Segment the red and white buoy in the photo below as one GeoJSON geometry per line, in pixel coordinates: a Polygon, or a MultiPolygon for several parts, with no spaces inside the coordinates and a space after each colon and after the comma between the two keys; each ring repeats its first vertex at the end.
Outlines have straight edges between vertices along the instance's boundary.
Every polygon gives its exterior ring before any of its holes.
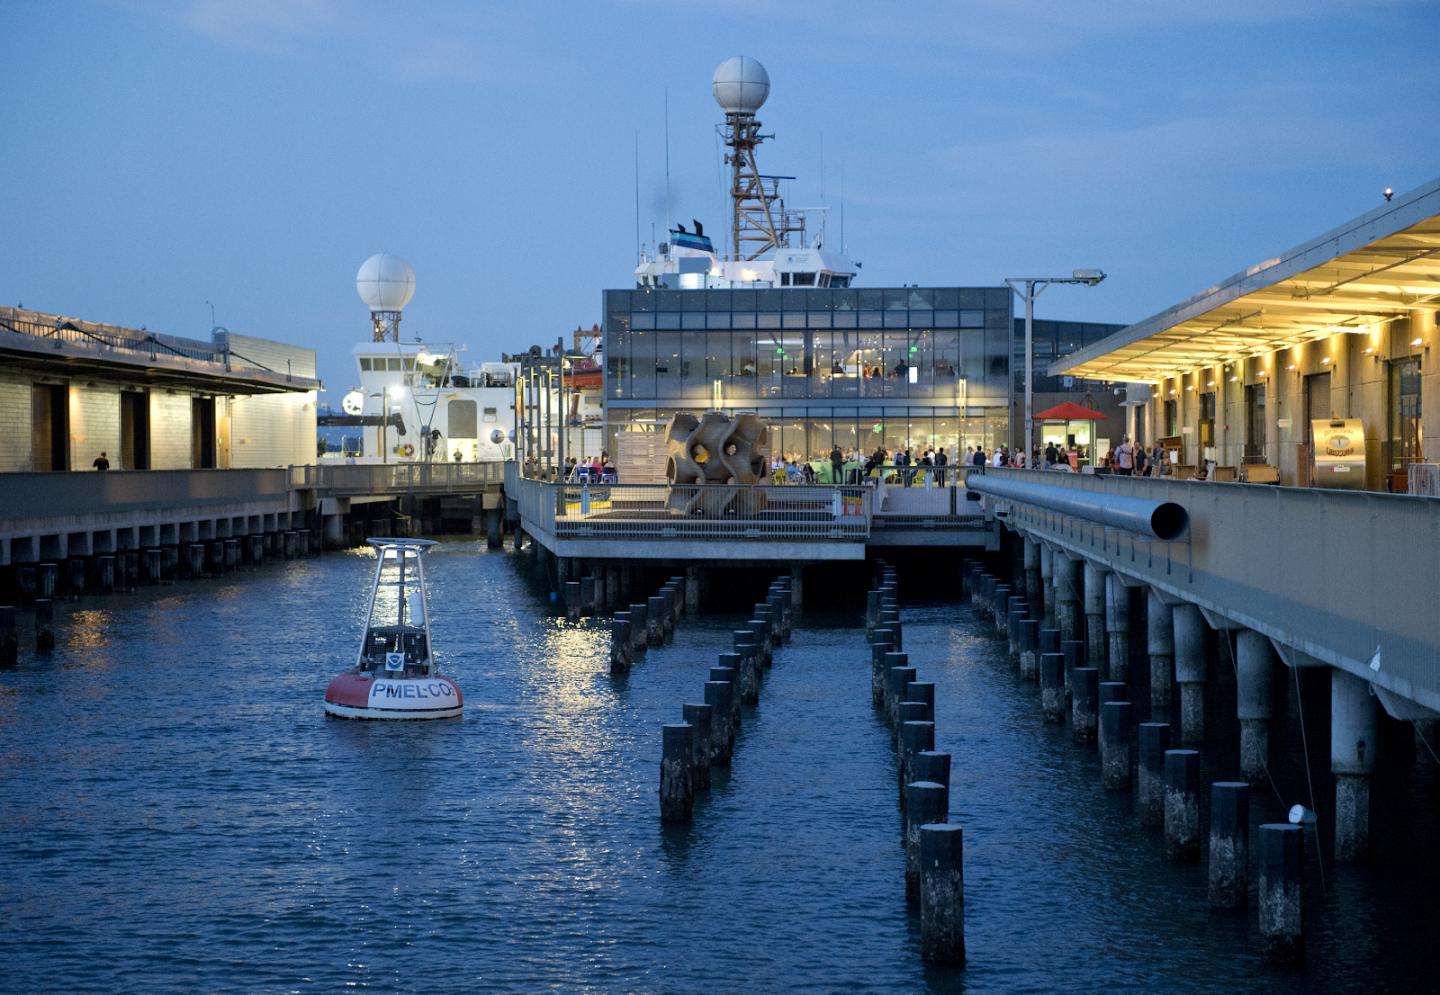
{"type": "Polygon", "coordinates": [[[454,718],[462,714],[463,696],[454,678],[440,674],[431,647],[423,556],[434,543],[430,540],[386,538],[368,540],[377,550],[377,565],[372,586],[368,622],[355,667],[335,677],[326,689],[325,710],[328,715],[344,718],[408,720],[454,718]]]}

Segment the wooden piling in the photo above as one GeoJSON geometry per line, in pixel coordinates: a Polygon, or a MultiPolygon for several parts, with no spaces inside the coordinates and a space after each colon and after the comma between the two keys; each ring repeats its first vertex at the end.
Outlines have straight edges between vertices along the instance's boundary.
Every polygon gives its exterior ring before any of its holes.
{"type": "Polygon", "coordinates": [[[921,904],[921,830],[923,826],[946,823],[949,814],[944,808],[948,795],[947,789],[941,784],[921,781],[909,783],[905,788],[905,832],[904,837],[905,859],[904,872],[906,902],[915,905],[921,904]]]}
{"type": "Polygon", "coordinates": [[[53,600],[48,598],[37,598],[34,604],[35,618],[35,640],[37,652],[48,652],[55,647],[53,600]]]}
{"type": "Polygon", "coordinates": [[[935,746],[935,723],[926,721],[906,721],[901,724],[898,740],[898,795],[897,804],[904,808],[908,802],[906,786],[914,779],[911,774],[911,763],[914,755],[923,751],[933,751],[935,746]]]}
{"type": "Polygon", "coordinates": [[[1232,909],[1245,907],[1248,900],[1248,841],[1250,806],[1249,785],[1245,782],[1222,781],[1211,784],[1207,896],[1211,908],[1232,909]]]}
{"type": "Polygon", "coordinates": [[[1080,667],[1072,672],[1072,739],[1078,743],[1092,743],[1096,740],[1098,717],[1098,682],[1099,672],[1096,668],[1080,667]]]}
{"type": "Polygon", "coordinates": [[[731,714],[732,704],[735,698],[733,681],[728,680],[718,680],[713,678],[704,684],[704,702],[712,708],[711,746],[712,750],[712,764],[726,766],[730,764],[733,751],[735,726],[733,722],[720,721],[717,717],[731,714]]]}
{"type": "Polygon", "coordinates": [[[1132,716],[1133,705],[1126,701],[1107,701],[1100,706],[1099,744],[1102,772],[1102,785],[1107,790],[1127,790],[1131,785],[1130,752],[1132,716]]]}
{"type": "Polygon", "coordinates": [[[660,771],[660,813],[662,823],[683,824],[692,822],[694,789],[691,765],[693,728],[688,723],[666,724],[662,731],[662,755],[660,771]]]}
{"type": "Polygon", "coordinates": [[[631,629],[631,621],[627,613],[617,613],[612,619],[611,628],[610,669],[612,673],[627,673],[631,668],[633,661],[633,655],[631,629]]]}
{"type": "Polygon", "coordinates": [[[926,963],[941,966],[959,966],[965,963],[963,847],[963,830],[958,824],[923,824],[920,829],[920,885],[921,955],[926,963]]]}
{"type": "Polygon", "coordinates": [[[1165,756],[1169,749],[1170,724],[1149,722],[1138,725],[1138,742],[1137,787],[1136,798],[1139,821],[1142,826],[1161,827],[1164,821],[1164,802],[1165,756]]]}
{"type": "Polygon", "coordinates": [[[1064,655],[1055,651],[1039,654],[1039,670],[1042,713],[1046,722],[1060,724],[1065,721],[1064,664],[1064,655]]]}
{"type": "Polygon", "coordinates": [[[1303,829],[1300,825],[1273,823],[1260,825],[1258,834],[1259,866],[1258,881],[1259,928],[1262,950],[1268,959],[1282,964],[1294,964],[1304,960],[1304,943],[1302,910],[1304,862],[1303,829]]]}
{"type": "Polygon", "coordinates": [[[711,782],[709,769],[711,765],[713,749],[711,741],[713,730],[713,710],[710,704],[683,704],[682,711],[684,721],[692,727],[691,748],[691,770],[695,790],[709,790],[711,782]]]}
{"type": "Polygon", "coordinates": [[[1172,749],[1165,753],[1164,821],[1165,855],[1168,860],[1191,863],[1200,857],[1199,806],[1200,760],[1198,751],[1191,749],[1172,749]]]}

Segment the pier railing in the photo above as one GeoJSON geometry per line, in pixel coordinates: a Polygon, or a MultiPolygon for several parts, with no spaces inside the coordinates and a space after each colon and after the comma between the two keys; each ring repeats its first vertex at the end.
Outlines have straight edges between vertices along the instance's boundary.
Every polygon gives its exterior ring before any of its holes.
{"type": "Polygon", "coordinates": [[[312,489],[325,496],[337,494],[396,495],[460,492],[469,487],[479,488],[503,482],[505,475],[505,463],[498,461],[473,463],[432,463],[414,462],[379,464],[322,464],[290,467],[290,483],[296,489],[312,489]]]}
{"type": "Polygon", "coordinates": [[[109,515],[183,508],[227,507],[252,502],[287,498],[291,490],[285,469],[201,469],[59,473],[47,472],[4,473],[0,478],[0,521],[49,520],[73,516],[109,515]]]}

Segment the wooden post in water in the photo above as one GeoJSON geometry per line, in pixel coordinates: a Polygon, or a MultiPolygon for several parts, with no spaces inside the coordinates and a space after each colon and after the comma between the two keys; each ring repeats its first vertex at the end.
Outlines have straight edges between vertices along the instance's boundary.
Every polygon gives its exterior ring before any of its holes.
{"type": "Polygon", "coordinates": [[[893,642],[889,628],[877,628],[870,638],[871,660],[871,685],[872,705],[877,708],[884,708],[884,699],[886,657],[892,650],[893,642]]]}
{"type": "Polygon", "coordinates": [[[933,682],[926,682],[912,681],[905,686],[905,702],[923,704],[924,708],[923,714],[917,716],[918,720],[934,722],[935,718],[934,710],[935,704],[935,686],[933,682]]]}
{"type": "Polygon", "coordinates": [[[1222,781],[1211,784],[1208,883],[1207,895],[1210,907],[1226,909],[1244,908],[1248,899],[1248,877],[1249,785],[1245,782],[1222,781]]]}
{"type": "Polygon", "coordinates": [[[1200,855],[1199,800],[1200,759],[1198,751],[1191,749],[1171,749],[1165,755],[1164,824],[1165,856],[1170,861],[1191,862],[1198,860],[1200,855]]]}
{"type": "Polygon", "coordinates": [[[633,663],[632,639],[630,629],[631,621],[627,613],[618,613],[612,618],[611,629],[610,668],[612,673],[628,673],[633,663]]]}
{"type": "Polygon", "coordinates": [[[738,689],[739,676],[741,672],[742,658],[739,653],[720,653],[717,658],[717,666],[710,669],[709,679],[713,681],[724,680],[736,685],[732,703],[731,722],[734,728],[738,729],[742,724],[742,704],[738,689]]]}
{"type": "Polygon", "coordinates": [[[563,589],[565,615],[568,621],[578,621],[582,613],[582,603],[581,586],[579,581],[565,581],[563,589]]]}
{"type": "Polygon", "coordinates": [[[1038,640],[1040,621],[1030,618],[1020,619],[1018,626],[1018,658],[1020,677],[1025,680],[1037,680],[1039,675],[1038,640]]]}
{"type": "Polygon", "coordinates": [[[1064,668],[1064,655],[1057,652],[1046,652],[1039,655],[1039,676],[1040,680],[1042,713],[1046,722],[1056,724],[1063,724],[1065,719],[1064,668]]]}
{"type": "Polygon", "coordinates": [[[906,807],[908,798],[907,785],[914,779],[911,772],[912,758],[918,753],[924,751],[933,751],[935,746],[935,726],[933,722],[923,721],[906,721],[901,724],[898,742],[898,765],[899,771],[898,804],[902,809],[906,807]]]}
{"type": "Polygon", "coordinates": [[[948,798],[948,789],[940,783],[922,781],[909,783],[905,788],[905,833],[904,838],[905,858],[904,873],[906,902],[916,905],[920,904],[921,872],[920,836],[922,826],[945,823],[949,815],[944,806],[948,798]]]}
{"type": "Polygon", "coordinates": [[[1286,964],[1298,963],[1304,959],[1304,942],[1302,909],[1304,864],[1303,827],[1298,824],[1262,824],[1259,828],[1259,870],[1258,879],[1259,929],[1263,951],[1270,960],[1286,964]]]}
{"type": "Polygon", "coordinates": [[[35,601],[34,607],[35,613],[35,636],[36,648],[38,652],[47,652],[53,649],[55,644],[55,637],[53,629],[53,600],[46,598],[40,598],[35,601]]]}
{"type": "Polygon", "coordinates": [[[910,759],[910,771],[912,781],[921,781],[937,783],[945,787],[945,800],[944,811],[949,812],[951,757],[949,753],[932,750],[917,751],[910,759]]]}
{"type": "Polygon", "coordinates": [[[19,640],[16,625],[16,607],[9,605],[0,605],[0,666],[11,667],[17,665],[19,640]]]}
{"type": "Polygon", "coordinates": [[[1096,738],[1098,718],[1098,669],[1086,667],[1075,668],[1072,677],[1073,684],[1072,729],[1072,739],[1078,743],[1093,743],[1096,738]]]}
{"type": "Polygon", "coordinates": [[[692,728],[691,747],[691,771],[695,790],[709,790],[711,783],[709,767],[712,759],[713,708],[708,704],[684,704],[682,708],[683,718],[692,728]]]}
{"type": "Polygon", "coordinates": [[[1138,725],[1137,808],[1140,825],[1150,827],[1161,827],[1164,821],[1165,756],[1169,749],[1169,735],[1170,727],[1168,723],[1149,722],[1138,725]]]}
{"type": "Polygon", "coordinates": [[[1127,790],[1131,784],[1130,751],[1132,716],[1132,704],[1126,701],[1108,701],[1101,704],[1099,726],[1099,743],[1102,772],[1102,785],[1107,790],[1127,790]]]}
{"type": "Polygon", "coordinates": [[[740,655],[739,692],[743,703],[753,705],[758,703],[760,687],[760,667],[758,649],[753,632],[746,630],[733,631],[733,643],[735,652],[740,655]]]}
{"type": "Polygon", "coordinates": [[[692,822],[694,788],[691,767],[693,729],[688,723],[666,724],[662,731],[662,756],[660,772],[660,811],[662,823],[683,824],[692,822]]]}
{"type": "Polygon", "coordinates": [[[637,602],[629,605],[629,612],[631,620],[632,647],[635,655],[645,652],[648,645],[647,636],[647,623],[648,609],[646,604],[637,602]]]}
{"type": "Polygon", "coordinates": [[[655,596],[647,598],[646,633],[646,639],[649,647],[656,647],[663,646],[665,641],[664,632],[665,602],[663,597],[655,596]]]}
{"type": "Polygon", "coordinates": [[[919,834],[921,946],[922,958],[926,963],[941,966],[959,966],[965,963],[963,847],[963,829],[958,825],[945,823],[920,826],[919,834]]]}
{"type": "Polygon", "coordinates": [[[735,698],[733,681],[727,680],[716,680],[712,669],[712,679],[704,685],[704,695],[706,704],[712,708],[712,763],[722,766],[728,766],[731,761],[734,739],[734,722],[718,719],[717,716],[729,716],[735,698]]]}

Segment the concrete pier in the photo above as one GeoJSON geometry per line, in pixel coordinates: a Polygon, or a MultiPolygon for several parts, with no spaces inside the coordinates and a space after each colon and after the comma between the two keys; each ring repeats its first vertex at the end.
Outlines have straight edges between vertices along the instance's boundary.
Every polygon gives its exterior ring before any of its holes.
{"type": "Polygon", "coordinates": [[[691,772],[695,790],[707,790],[711,787],[710,768],[712,762],[713,750],[711,741],[712,731],[713,705],[705,704],[684,704],[681,709],[685,722],[692,727],[691,747],[691,772]]]}
{"type": "Polygon", "coordinates": [[[660,811],[662,823],[687,823],[692,822],[694,786],[691,770],[692,744],[692,728],[688,723],[666,724],[662,731],[662,757],[660,771],[660,811]]]}
{"type": "Polygon", "coordinates": [[[1039,675],[1038,647],[1040,622],[1032,618],[1026,618],[1019,621],[1018,657],[1020,677],[1025,680],[1037,680],[1039,675]]]}
{"type": "Polygon", "coordinates": [[[1078,743],[1091,743],[1096,740],[1098,720],[1098,695],[1099,673],[1095,668],[1083,667],[1075,669],[1072,675],[1072,739],[1078,743]]]}
{"type": "Polygon", "coordinates": [[[1211,787],[1208,869],[1208,901],[1212,908],[1232,909],[1244,907],[1248,899],[1248,839],[1250,806],[1249,785],[1244,782],[1214,782],[1211,787]]]}
{"type": "Polygon", "coordinates": [[[1123,682],[1128,680],[1131,630],[1130,617],[1130,590],[1119,575],[1112,572],[1105,576],[1105,621],[1107,641],[1108,669],[1108,680],[1123,682]]]}
{"type": "Polygon", "coordinates": [[[1041,583],[1041,594],[1043,610],[1043,621],[1046,628],[1056,627],[1054,568],[1054,552],[1047,543],[1039,542],[1039,548],[1041,583]]]}
{"type": "Polygon", "coordinates": [[[1040,545],[1034,538],[1026,537],[1023,540],[1023,565],[1025,584],[1025,596],[1028,603],[1037,610],[1042,603],[1042,582],[1040,570],[1040,558],[1039,549],[1040,545]]]}
{"type": "Polygon", "coordinates": [[[1207,679],[1205,649],[1206,624],[1199,608],[1187,603],[1175,606],[1172,610],[1176,677],[1180,690],[1180,742],[1185,743],[1202,743],[1204,739],[1204,685],[1207,679]]]}
{"type": "Polygon", "coordinates": [[[1171,683],[1173,675],[1174,641],[1172,610],[1153,589],[1147,593],[1147,648],[1150,666],[1150,700],[1152,715],[1159,709],[1167,716],[1171,701],[1171,683]]]}
{"type": "Polygon", "coordinates": [[[923,825],[920,830],[920,881],[921,955],[925,963],[943,966],[959,966],[965,963],[963,849],[963,830],[959,825],[947,824],[923,825]]]}
{"type": "Polygon", "coordinates": [[[1262,949],[1268,959],[1283,964],[1299,963],[1304,957],[1303,915],[1304,831],[1298,824],[1262,824],[1258,831],[1258,921],[1262,949]]]}
{"type": "Polygon", "coordinates": [[[1130,749],[1133,704],[1125,701],[1110,701],[1101,704],[1099,727],[1099,743],[1102,771],[1102,785],[1107,790],[1127,790],[1131,782],[1130,749]]]}
{"type": "Polygon", "coordinates": [[[1192,862],[1200,858],[1200,822],[1199,805],[1200,759],[1198,751],[1191,749],[1172,749],[1165,753],[1164,821],[1165,856],[1169,861],[1192,862]]]}
{"type": "Polygon", "coordinates": [[[1163,826],[1164,810],[1165,757],[1170,747],[1170,726],[1166,723],[1149,722],[1138,725],[1138,760],[1136,774],[1136,794],[1137,812],[1140,824],[1149,827],[1163,826]]]}
{"type": "Polygon", "coordinates": [[[946,787],[938,783],[921,781],[908,784],[905,789],[905,867],[904,874],[906,902],[918,905],[921,899],[921,830],[923,826],[946,823],[949,815],[944,806],[948,793],[946,787]]]}
{"type": "Polygon", "coordinates": [[[1335,860],[1345,862],[1366,861],[1369,852],[1370,784],[1378,750],[1378,701],[1371,693],[1367,682],[1344,671],[1331,670],[1331,769],[1335,776],[1335,860]]]}
{"type": "Polygon", "coordinates": [[[1240,724],[1240,770],[1245,780],[1253,784],[1264,783],[1268,777],[1269,727],[1273,712],[1271,687],[1276,657],[1269,638],[1251,630],[1240,630],[1237,636],[1237,714],[1240,724]]]}
{"type": "Polygon", "coordinates": [[[1087,665],[1103,673],[1107,673],[1106,656],[1106,592],[1108,571],[1086,559],[1083,569],[1084,584],[1083,601],[1085,617],[1085,638],[1087,649],[1087,665]]]}
{"type": "Polygon", "coordinates": [[[1057,652],[1039,654],[1039,676],[1041,691],[1041,706],[1045,721],[1050,723],[1059,724],[1065,721],[1064,655],[1057,652]]]}

